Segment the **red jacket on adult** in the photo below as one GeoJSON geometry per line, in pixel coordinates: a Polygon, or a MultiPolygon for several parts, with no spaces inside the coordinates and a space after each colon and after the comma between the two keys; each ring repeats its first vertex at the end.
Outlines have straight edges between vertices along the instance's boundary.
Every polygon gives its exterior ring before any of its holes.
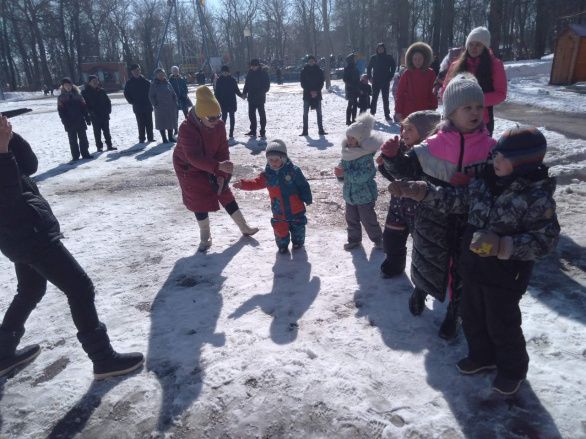
{"type": "Polygon", "coordinates": [[[437,99],[433,92],[433,87],[436,77],[435,72],[430,68],[408,68],[402,73],[399,83],[395,105],[395,113],[400,113],[404,118],[414,112],[424,110],[436,110],[438,105],[437,99]]]}
{"type": "MultiPolygon", "coordinates": [[[[485,109],[483,118],[485,123],[488,123],[490,119],[489,115],[488,108],[499,104],[505,100],[507,96],[507,80],[506,75],[502,61],[494,56],[493,51],[489,51],[492,63],[492,71],[493,91],[484,93],[484,103],[485,109]]],[[[442,96],[450,80],[454,76],[457,63],[455,60],[450,66],[440,93],[442,96]]],[[[480,57],[473,58],[468,56],[467,61],[467,71],[475,75],[480,61],[480,57]]]]}
{"type": "Polygon", "coordinates": [[[178,141],[173,154],[173,165],[180,184],[184,204],[192,212],[207,212],[219,210],[219,204],[226,205],[235,199],[228,185],[219,196],[210,183],[210,177],[213,175],[225,178],[229,175],[218,170],[219,163],[230,158],[224,122],[220,121],[212,128],[205,127],[195,116],[192,110],[187,119],[183,121],[179,129],[178,141]]]}

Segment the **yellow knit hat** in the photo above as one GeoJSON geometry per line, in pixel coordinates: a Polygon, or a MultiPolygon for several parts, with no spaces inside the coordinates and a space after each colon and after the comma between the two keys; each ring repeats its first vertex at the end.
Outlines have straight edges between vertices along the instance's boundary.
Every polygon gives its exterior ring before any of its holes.
{"type": "Polygon", "coordinates": [[[195,113],[200,119],[219,116],[221,113],[221,108],[219,103],[215,97],[210,89],[206,86],[199,86],[196,91],[196,96],[195,113]]]}

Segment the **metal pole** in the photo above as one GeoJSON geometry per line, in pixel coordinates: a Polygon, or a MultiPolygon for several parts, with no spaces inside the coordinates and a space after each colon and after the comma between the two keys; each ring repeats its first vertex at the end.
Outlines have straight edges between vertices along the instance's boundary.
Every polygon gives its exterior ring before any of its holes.
{"type": "MultiPolygon", "coordinates": [[[[158,50],[157,55],[155,66],[156,66],[155,69],[159,67],[160,57],[161,52],[165,41],[171,16],[175,2],[173,1],[169,1],[168,3],[170,7],[165,26],[164,32],[162,38],[161,43],[158,50]]],[[[154,69],[151,76],[151,78],[154,78],[154,69]]]]}
{"type": "MultiPolygon", "coordinates": [[[[204,64],[203,65],[202,70],[207,66],[209,66],[209,51],[206,33],[205,19],[201,5],[200,0],[194,0],[197,10],[200,23],[200,27],[202,35],[202,40],[205,58],[204,64]]],[[[211,71],[211,66],[210,69],[211,71]]]]}

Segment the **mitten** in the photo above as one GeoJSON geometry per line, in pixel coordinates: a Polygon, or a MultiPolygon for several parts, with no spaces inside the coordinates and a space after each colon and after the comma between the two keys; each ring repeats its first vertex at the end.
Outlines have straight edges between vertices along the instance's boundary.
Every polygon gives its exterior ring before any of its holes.
{"type": "Polygon", "coordinates": [[[401,197],[402,195],[402,184],[405,182],[398,181],[394,181],[389,184],[388,189],[392,196],[397,197],[401,197]]]}
{"type": "Polygon", "coordinates": [[[474,232],[469,248],[473,252],[482,257],[486,257],[495,256],[499,253],[500,246],[500,242],[501,238],[495,233],[489,230],[484,229],[474,232]]]}
{"type": "Polygon", "coordinates": [[[386,141],[386,142],[382,144],[380,149],[382,154],[389,158],[391,158],[395,157],[398,153],[400,149],[400,145],[399,138],[400,137],[396,136],[392,139],[390,139],[386,141]]]}
{"type": "Polygon", "coordinates": [[[86,118],[86,124],[89,126],[91,126],[91,120],[88,116],[88,118],[86,118]]]}
{"type": "Polygon", "coordinates": [[[451,177],[450,182],[450,184],[454,186],[463,186],[468,185],[471,179],[471,177],[465,174],[458,172],[457,172],[451,177]]]}
{"type": "Polygon", "coordinates": [[[423,200],[427,194],[428,190],[427,183],[424,181],[413,181],[409,182],[399,182],[402,183],[401,187],[402,197],[412,199],[419,202],[423,200]]]}

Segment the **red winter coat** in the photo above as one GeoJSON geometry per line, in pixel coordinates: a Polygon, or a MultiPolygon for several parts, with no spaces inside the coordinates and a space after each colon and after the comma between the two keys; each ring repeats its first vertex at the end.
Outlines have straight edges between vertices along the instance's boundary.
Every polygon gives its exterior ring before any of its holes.
{"type": "MultiPolygon", "coordinates": [[[[493,87],[494,91],[484,93],[484,103],[485,109],[483,118],[485,123],[488,123],[490,119],[489,115],[488,108],[499,104],[505,100],[507,96],[507,80],[506,75],[502,61],[494,56],[491,51],[493,87]]],[[[442,96],[450,80],[453,77],[457,64],[455,60],[450,66],[440,93],[442,96]]],[[[475,75],[480,61],[480,57],[472,58],[471,56],[467,60],[467,71],[475,75]]]]}
{"type": "Polygon", "coordinates": [[[218,170],[219,163],[230,158],[224,123],[220,121],[212,128],[207,128],[190,112],[187,119],[183,121],[179,129],[179,138],[173,154],[173,165],[180,184],[184,204],[192,212],[207,212],[219,210],[219,204],[226,205],[235,199],[228,185],[219,196],[210,183],[211,175],[227,178],[229,175],[218,170]]]}
{"type": "Polygon", "coordinates": [[[433,91],[433,87],[436,77],[435,72],[430,68],[423,69],[411,68],[405,70],[401,76],[399,83],[395,105],[395,113],[400,113],[404,118],[414,112],[424,110],[436,110],[438,105],[437,99],[433,91]]]}

